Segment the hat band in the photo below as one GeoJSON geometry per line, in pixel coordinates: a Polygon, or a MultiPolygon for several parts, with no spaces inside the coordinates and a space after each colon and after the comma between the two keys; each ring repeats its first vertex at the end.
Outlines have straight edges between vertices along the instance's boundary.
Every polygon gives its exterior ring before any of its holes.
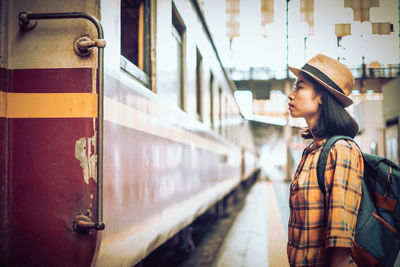
{"type": "Polygon", "coordinates": [[[305,64],[302,68],[302,70],[304,70],[312,74],[319,79],[331,87],[343,94],[344,94],[343,90],[333,81],[326,75],[322,72],[316,68],[308,64],[305,64]]]}

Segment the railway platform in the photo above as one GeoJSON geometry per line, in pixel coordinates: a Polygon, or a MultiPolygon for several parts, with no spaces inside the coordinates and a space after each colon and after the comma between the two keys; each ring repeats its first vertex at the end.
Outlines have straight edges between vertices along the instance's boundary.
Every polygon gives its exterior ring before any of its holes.
{"type": "MultiPolygon", "coordinates": [[[[259,179],[249,190],[238,213],[231,215],[231,222],[228,218],[222,219],[212,231],[218,233],[212,233],[205,237],[200,246],[196,248],[196,252],[192,254],[180,264],[176,265],[179,267],[200,266],[221,267],[284,267],[289,266],[286,252],[287,234],[287,226],[289,215],[289,208],[288,204],[289,194],[289,183],[282,181],[259,179]]],[[[400,267],[400,257],[398,257],[394,267],[400,267]]]]}
{"type": "MultiPolygon", "coordinates": [[[[185,267],[289,267],[286,251],[286,247],[288,235],[287,228],[289,216],[289,182],[277,180],[268,180],[259,178],[246,190],[238,204],[229,206],[227,214],[218,218],[211,214],[206,215],[198,220],[190,228],[193,233],[193,250],[182,254],[168,246],[149,257],[140,265],[134,267],[160,266],[185,267]]],[[[400,257],[398,256],[394,266],[400,267],[400,257]]]]}
{"type": "Polygon", "coordinates": [[[213,212],[209,212],[198,219],[186,230],[191,232],[191,248],[186,247],[182,254],[182,235],[179,235],[154,252],[136,267],[159,266],[188,267],[198,266],[205,267],[246,267],[289,266],[286,254],[287,232],[287,225],[289,214],[288,200],[289,196],[289,184],[283,181],[275,180],[267,180],[259,177],[250,187],[236,194],[235,199],[226,207],[223,215],[217,215],[213,212]]]}
{"type": "MultiPolygon", "coordinates": [[[[235,219],[222,244],[211,267],[245,267],[250,266],[259,267],[284,267],[289,266],[286,254],[286,245],[288,236],[287,227],[289,212],[288,200],[289,198],[289,183],[281,181],[276,181],[258,180],[252,187],[247,195],[242,209],[235,219]]],[[[400,267],[400,254],[399,254],[393,267],[400,267]]]]}
{"type": "Polygon", "coordinates": [[[170,247],[165,248],[163,252],[155,253],[144,262],[143,266],[165,266],[168,262],[168,266],[183,267],[201,266],[214,267],[228,267],[289,266],[286,254],[287,232],[287,225],[289,214],[288,200],[289,196],[289,183],[282,181],[259,178],[250,188],[242,192],[242,199],[229,207],[225,215],[215,219],[215,215],[207,215],[192,226],[192,234],[195,245],[195,249],[184,255],[178,253],[170,247]],[[199,225],[204,229],[199,231],[199,225]]]}
{"type": "Polygon", "coordinates": [[[220,249],[216,260],[213,265],[214,267],[251,266],[272,266],[280,267],[289,266],[286,255],[287,231],[287,224],[289,213],[288,201],[289,185],[284,182],[259,180],[252,187],[247,196],[242,210],[236,218],[227,235],[220,249]]]}

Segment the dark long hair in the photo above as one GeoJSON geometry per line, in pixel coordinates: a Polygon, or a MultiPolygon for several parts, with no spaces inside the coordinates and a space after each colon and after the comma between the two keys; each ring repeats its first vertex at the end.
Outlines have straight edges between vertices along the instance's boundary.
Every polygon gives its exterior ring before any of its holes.
{"type": "Polygon", "coordinates": [[[318,138],[328,138],[335,135],[344,135],[349,137],[354,138],[358,132],[359,128],[357,123],[351,115],[347,112],[342,104],[323,86],[308,74],[303,72],[304,78],[312,83],[317,93],[322,92],[322,108],[320,117],[318,122],[316,126],[312,129],[307,128],[301,131],[300,135],[305,139],[313,138],[313,135],[318,138]]]}

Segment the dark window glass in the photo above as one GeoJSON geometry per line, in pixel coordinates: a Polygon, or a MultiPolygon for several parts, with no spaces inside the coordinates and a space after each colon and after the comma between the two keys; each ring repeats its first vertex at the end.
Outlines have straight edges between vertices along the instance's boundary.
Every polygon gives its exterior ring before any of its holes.
{"type": "Polygon", "coordinates": [[[171,62],[171,70],[173,70],[170,77],[171,81],[171,85],[173,88],[173,92],[170,93],[174,96],[174,102],[177,101],[178,106],[184,110],[185,101],[184,88],[184,73],[185,41],[185,26],[174,4],[172,4],[172,37],[174,43],[172,45],[174,46],[171,52],[171,56],[177,59],[173,62],[171,62]]]}
{"type": "Polygon", "coordinates": [[[210,73],[210,82],[209,86],[210,90],[210,116],[211,128],[212,128],[216,127],[214,125],[214,77],[212,73],[210,73]]]}
{"type": "Polygon", "coordinates": [[[144,10],[144,0],[122,0],[121,3],[121,53],[123,56],[143,70],[143,36],[144,22],[143,18],[144,10]]]}
{"type": "Polygon", "coordinates": [[[200,119],[201,121],[202,117],[202,57],[198,49],[197,48],[196,63],[196,112],[200,119]]]}

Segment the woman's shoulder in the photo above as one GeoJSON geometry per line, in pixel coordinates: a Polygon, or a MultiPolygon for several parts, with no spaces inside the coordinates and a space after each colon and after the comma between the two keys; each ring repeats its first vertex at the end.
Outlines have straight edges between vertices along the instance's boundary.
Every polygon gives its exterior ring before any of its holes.
{"type": "Polygon", "coordinates": [[[359,147],[356,143],[355,141],[341,139],[337,141],[336,141],[334,145],[332,147],[330,152],[332,152],[330,154],[336,155],[338,154],[350,156],[352,155],[357,156],[361,156],[362,158],[362,153],[359,147]]]}
{"type": "Polygon", "coordinates": [[[354,140],[339,139],[339,140],[335,142],[335,144],[331,147],[337,147],[354,148],[358,148],[358,146],[354,140]]]}

